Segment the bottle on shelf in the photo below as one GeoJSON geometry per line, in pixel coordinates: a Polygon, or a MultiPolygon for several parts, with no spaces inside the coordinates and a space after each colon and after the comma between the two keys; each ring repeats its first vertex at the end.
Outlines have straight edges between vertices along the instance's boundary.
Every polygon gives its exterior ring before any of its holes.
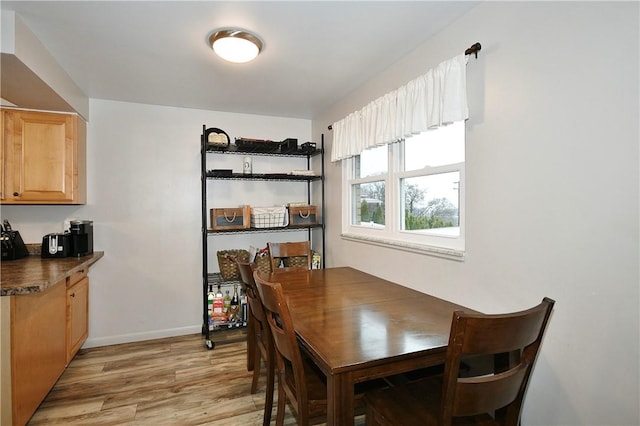
{"type": "Polygon", "coordinates": [[[213,307],[214,295],[212,287],[212,285],[208,285],[208,294],[207,298],[208,300],[207,304],[208,308],[208,312],[209,324],[211,325],[213,321],[213,307]]]}
{"type": "Polygon", "coordinates": [[[223,300],[224,310],[225,314],[228,314],[229,306],[230,306],[231,298],[229,292],[229,290],[226,290],[225,295],[223,300]]]}
{"type": "Polygon", "coordinates": [[[212,309],[212,317],[214,321],[226,321],[226,314],[224,311],[224,298],[219,284],[217,290],[217,291],[213,298],[212,309]]]}
{"type": "Polygon", "coordinates": [[[234,292],[232,297],[231,297],[228,309],[228,313],[229,321],[235,322],[238,326],[241,321],[241,315],[239,302],[238,289],[238,285],[237,282],[234,286],[234,292]]]}
{"type": "Polygon", "coordinates": [[[248,317],[248,312],[247,297],[245,292],[241,290],[241,296],[240,298],[242,318],[243,325],[247,325],[248,317]]]}
{"type": "Polygon", "coordinates": [[[239,305],[238,285],[239,284],[236,284],[238,283],[234,284],[234,292],[230,302],[230,305],[235,305],[235,306],[239,305]]]}

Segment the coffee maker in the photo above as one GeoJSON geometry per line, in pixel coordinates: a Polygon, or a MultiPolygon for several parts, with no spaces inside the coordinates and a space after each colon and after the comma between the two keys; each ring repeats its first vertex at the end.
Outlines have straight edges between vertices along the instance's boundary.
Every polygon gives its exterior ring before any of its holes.
{"type": "Polygon", "coordinates": [[[87,220],[71,220],[70,225],[71,253],[70,256],[74,256],[81,257],[93,253],[93,221],[87,220]]]}

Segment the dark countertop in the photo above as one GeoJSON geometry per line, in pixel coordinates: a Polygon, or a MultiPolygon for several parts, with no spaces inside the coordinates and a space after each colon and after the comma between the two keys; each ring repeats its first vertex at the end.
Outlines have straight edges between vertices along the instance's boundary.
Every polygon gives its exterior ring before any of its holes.
{"type": "Polygon", "coordinates": [[[0,262],[0,296],[7,296],[28,294],[43,291],[84,268],[88,268],[104,256],[104,252],[99,251],[86,256],[80,257],[52,258],[43,259],[38,255],[30,255],[22,259],[0,262]]]}

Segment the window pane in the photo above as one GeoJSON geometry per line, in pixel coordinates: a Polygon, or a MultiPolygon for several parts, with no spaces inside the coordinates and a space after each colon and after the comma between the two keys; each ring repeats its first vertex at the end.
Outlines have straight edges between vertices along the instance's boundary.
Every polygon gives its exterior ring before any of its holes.
{"type": "Polygon", "coordinates": [[[386,174],[388,170],[388,146],[381,146],[363,151],[356,159],[355,166],[355,178],[361,178],[383,174],[386,174]]]}
{"type": "Polygon", "coordinates": [[[403,199],[402,219],[403,217],[402,230],[412,231],[433,230],[429,233],[437,233],[442,235],[459,236],[459,194],[460,172],[450,172],[438,174],[401,179],[401,192],[403,199]]]}
{"type": "Polygon", "coordinates": [[[369,183],[359,184],[352,185],[352,224],[357,225],[374,226],[379,225],[384,226],[385,222],[385,181],[378,181],[369,183]]]}
{"type": "Polygon", "coordinates": [[[460,121],[450,125],[427,131],[417,135],[409,137],[405,141],[404,159],[405,163],[405,171],[415,170],[424,168],[464,162],[465,134],[464,122],[460,121]]]}

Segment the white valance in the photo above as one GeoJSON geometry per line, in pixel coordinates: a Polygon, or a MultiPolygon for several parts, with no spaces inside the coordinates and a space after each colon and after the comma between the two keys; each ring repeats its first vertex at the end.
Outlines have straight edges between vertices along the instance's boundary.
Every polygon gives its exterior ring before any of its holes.
{"type": "Polygon", "coordinates": [[[336,161],[359,155],[364,149],[395,142],[426,130],[459,121],[465,120],[469,117],[466,93],[466,65],[468,57],[462,54],[444,62],[403,86],[371,102],[363,108],[332,124],[333,138],[331,161],[336,161]]]}

